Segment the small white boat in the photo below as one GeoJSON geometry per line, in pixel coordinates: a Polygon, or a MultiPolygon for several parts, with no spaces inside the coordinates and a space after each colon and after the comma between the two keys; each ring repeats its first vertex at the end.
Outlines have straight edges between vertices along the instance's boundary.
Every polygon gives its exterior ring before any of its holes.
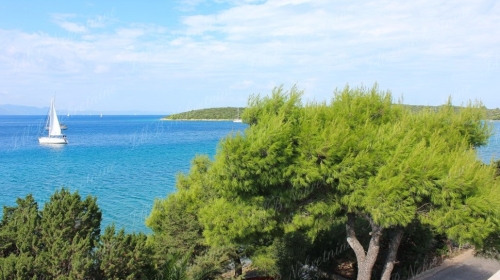
{"type": "Polygon", "coordinates": [[[61,133],[61,127],[57,115],[55,108],[54,102],[54,98],[52,98],[51,103],[50,109],[48,114],[46,127],[48,127],[48,136],[39,137],[38,139],[40,144],[68,144],[67,139],[65,135],[61,133]]]}
{"type": "Polygon", "coordinates": [[[240,118],[239,111],[239,107],[237,110],[237,118],[234,119],[233,122],[238,123],[242,123],[242,119],[240,118]]]}

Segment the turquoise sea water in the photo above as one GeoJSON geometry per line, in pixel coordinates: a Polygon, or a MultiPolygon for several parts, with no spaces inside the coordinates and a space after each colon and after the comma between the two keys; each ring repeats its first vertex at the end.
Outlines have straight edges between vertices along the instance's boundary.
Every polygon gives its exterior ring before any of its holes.
{"type": "Polygon", "coordinates": [[[191,161],[196,154],[207,154],[213,157],[220,139],[231,133],[244,130],[246,124],[229,122],[160,121],[160,116],[82,116],[61,117],[61,122],[69,127],[64,131],[70,144],[52,147],[39,145],[37,138],[43,132],[44,116],[0,116],[0,205],[14,205],[17,197],[24,197],[31,192],[42,205],[54,191],[64,186],[73,191],[78,190],[82,196],[91,195],[97,196],[99,205],[103,213],[103,225],[115,222],[118,227],[126,227],[127,231],[148,231],[143,222],[149,214],[155,198],[162,198],[175,189],[175,177],[178,172],[188,172],[191,161]]]}
{"type": "Polygon", "coordinates": [[[489,121],[489,123],[492,127],[493,131],[492,130],[493,134],[489,141],[487,145],[478,149],[478,154],[479,158],[488,163],[492,160],[499,160],[500,158],[500,121],[489,121]]]}
{"type": "MultiPolygon", "coordinates": [[[[214,155],[220,139],[231,133],[244,130],[247,125],[240,123],[224,122],[160,121],[160,116],[83,116],[60,117],[69,128],[65,132],[68,138],[69,145],[53,147],[39,145],[37,137],[44,132],[44,116],[0,116],[0,205],[15,205],[16,197],[24,197],[31,192],[42,206],[54,191],[64,186],[85,196],[89,194],[97,196],[99,205],[103,213],[103,225],[113,222],[119,227],[124,227],[129,231],[148,231],[144,224],[144,220],[149,214],[155,198],[163,198],[175,189],[175,177],[178,172],[188,172],[191,161],[196,154],[214,155]]],[[[500,159],[500,122],[490,122],[494,127],[494,133],[488,145],[478,150],[478,156],[487,163],[494,157],[500,159]]]]}

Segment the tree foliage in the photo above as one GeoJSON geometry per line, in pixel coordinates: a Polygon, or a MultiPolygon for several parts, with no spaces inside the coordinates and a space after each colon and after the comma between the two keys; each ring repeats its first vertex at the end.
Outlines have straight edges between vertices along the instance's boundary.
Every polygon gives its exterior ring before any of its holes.
{"type": "Polygon", "coordinates": [[[32,196],[28,195],[25,199],[17,199],[17,207],[4,207],[4,214],[0,229],[0,234],[2,240],[1,253],[2,258],[0,265],[4,278],[16,278],[49,277],[55,279],[68,278],[81,278],[90,277],[94,271],[93,249],[99,238],[101,213],[97,206],[95,198],[88,197],[83,201],[77,193],[71,194],[66,188],[54,193],[43,209],[39,212],[37,204],[32,196]]]}
{"type": "MultiPolygon", "coordinates": [[[[449,102],[437,110],[424,110],[414,114],[399,104],[393,104],[390,92],[382,92],[375,86],[371,88],[346,88],[336,92],[331,104],[301,104],[301,92],[294,87],[288,93],[277,87],[269,97],[252,96],[242,119],[251,126],[242,134],[226,138],[220,145],[212,169],[218,196],[202,210],[200,220],[205,228],[204,234],[211,245],[232,243],[247,244],[287,232],[306,231],[311,239],[335,225],[343,224],[347,226],[348,241],[356,254],[359,279],[368,279],[379,253],[382,235],[388,229],[400,229],[390,246],[397,251],[405,228],[416,220],[459,242],[471,242],[480,247],[488,234],[498,229],[495,217],[498,207],[498,183],[494,177],[494,169],[478,160],[474,147],[485,144],[490,135],[490,128],[483,122],[484,112],[482,104],[472,104],[457,112],[449,102]],[[366,220],[373,231],[367,248],[360,243],[353,223],[358,219],[366,220]],[[279,200],[279,209],[269,207],[268,198],[279,200]]],[[[384,274],[390,275],[395,261],[395,255],[388,258],[384,274]]]]}
{"type": "Polygon", "coordinates": [[[28,195],[25,199],[17,198],[17,205],[12,207],[4,206],[2,219],[0,223],[0,279],[187,279],[186,264],[174,258],[169,258],[166,265],[155,262],[153,249],[147,242],[147,235],[140,233],[127,233],[122,229],[117,232],[113,225],[106,228],[104,234],[100,235],[101,212],[94,197],[88,196],[83,200],[77,192],[72,193],[67,189],[63,188],[54,193],[40,211],[32,195],[28,195]]]}
{"type": "Polygon", "coordinates": [[[25,199],[17,198],[17,206],[11,207],[4,206],[2,220],[0,224],[0,275],[2,279],[7,278],[27,279],[36,275],[37,269],[35,265],[35,258],[40,250],[40,217],[37,203],[30,194],[25,199]]]}
{"type": "Polygon", "coordinates": [[[41,270],[46,275],[50,275],[55,278],[62,278],[66,277],[75,278],[80,278],[91,277],[94,266],[93,249],[99,240],[101,216],[101,212],[97,205],[96,199],[89,196],[83,200],[77,192],[71,194],[69,190],[63,188],[53,194],[40,213],[41,217],[40,230],[40,251],[37,255],[37,261],[41,270]]]}
{"type": "Polygon", "coordinates": [[[149,239],[149,243],[154,248],[156,261],[161,266],[172,266],[170,259],[185,259],[190,268],[185,272],[193,279],[210,279],[224,272],[234,253],[237,249],[231,246],[225,246],[217,248],[210,248],[206,243],[202,234],[203,228],[198,218],[200,209],[216,195],[213,190],[212,182],[208,172],[211,166],[211,160],[205,156],[198,156],[192,161],[191,168],[188,174],[178,174],[176,184],[177,192],[170,194],[166,199],[157,199],[154,203],[152,211],[145,223],[153,232],[149,239]]]}
{"type": "Polygon", "coordinates": [[[123,228],[116,233],[114,224],[105,229],[105,233],[101,236],[99,244],[97,248],[97,257],[100,267],[101,275],[103,279],[151,279],[155,277],[156,273],[154,268],[152,248],[146,244],[147,236],[141,233],[135,234],[126,234],[123,228]]]}

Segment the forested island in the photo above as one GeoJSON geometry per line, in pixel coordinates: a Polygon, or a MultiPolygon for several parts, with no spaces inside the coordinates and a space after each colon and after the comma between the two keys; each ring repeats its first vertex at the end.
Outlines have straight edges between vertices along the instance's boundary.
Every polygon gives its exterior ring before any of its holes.
{"type": "MultiPolygon", "coordinates": [[[[218,108],[209,108],[205,109],[193,110],[175,114],[169,115],[162,118],[162,120],[217,120],[226,121],[235,119],[239,118],[243,112],[245,108],[243,107],[220,107],[218,108]]],[[[500,120],[500,108],[494,109],[486,109],[486,120],[500,120]]],[[[426,109],[433,108],[437,110],[438,106],[405,105],[403,105],[408,107],[411,111],[416,112],[426,109]]],[[[463,107],[454,106],[455,110],[459,110],[463,107]]]]}
{"type": "Polygon", "coordinates": [[[228,121],[230,120],[239,119],[245,108],[243,107],[221,107],[219,108],[209,108],[205,109],[193,110],[181,113],[169,115],[161,119],[165,120],[220,120],[224,121],[224,120],[228,121]]]}
{"type": "Polygon", "coordinates": [[[348,279],[409,279],[417,273],[438,265],[457,248],[474,248],[476,252],[491,258],[500,258],[500,162],[485,164],[477,158],[476,148],[486,144],[491,132],[483,105],[474,104],[458,109],[449,103],[435,108],[417,108],[394,104],[389,92],[380,91],[376,85],[371,88],[346,88],[336,92],[334,100],[328,104],[302,104],[303,92],[294,87],[289,90],[275,88],[269,97],[251,97],[241,117],[248,126],[243,134],[234,134],[222,139],[214,159],[204,154],[194,157],[189,172],[178,174],[175,192],[156,200],[145,223],[151,230],[150,234],[132,233],[110,226],[101,231],[102,214],[94,197],[83,198],[65,189],[58,190],[40,209],[34,197],[19,198],[15,206],[5,206],[0,226],[0,279],[241,279],[257,275],[265,279],[332,279],[339,275],[348,279]]]}

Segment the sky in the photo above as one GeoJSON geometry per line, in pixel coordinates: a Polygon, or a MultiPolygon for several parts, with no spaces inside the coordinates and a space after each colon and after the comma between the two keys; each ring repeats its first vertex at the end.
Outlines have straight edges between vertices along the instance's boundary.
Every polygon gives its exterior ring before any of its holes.
{"type": "Polygon", "coordinates": [[[38,1],[0,1],[0,103],[48,108],[51,97],[56,96],[56,107],[63,112],[87,110],[108,111],[133,110],[160,113],[174,113],[209,107],[246,106],[249,95],[269,95],[274,87],[282,86],[287,90],[295,85],[304,92],[303,101],[331,102],[335,90],[349,87],[370,87],[377,83],[380,89],[391,92],[395,100],[414,105],[442,105],[451,97],[454,105],[465,105],[470,101],[480,101],[488,108],[500,108],[500,1],[429,0],[415,1],[384,0],[374,1],[292,0],[191,0],[135,1],[60,1],[56,0],[38,1]]]}

